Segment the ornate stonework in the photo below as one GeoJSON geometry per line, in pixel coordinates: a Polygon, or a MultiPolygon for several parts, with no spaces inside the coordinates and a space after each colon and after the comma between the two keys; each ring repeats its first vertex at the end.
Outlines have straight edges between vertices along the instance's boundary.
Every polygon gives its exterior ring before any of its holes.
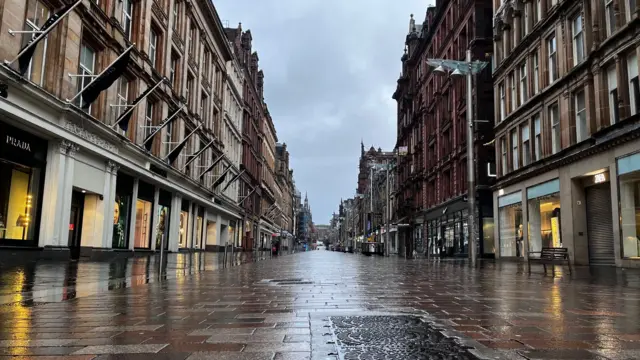
{"type": "Polygon", "coordinates": [[[60,140],[59,147],[60,153],[68,156],[73,157],[75,153],[79,150],[79,146],[71,142],[66,140],[62,140],[61,142],[60,140]]]}
{"type": "Polygon", "coordinates": [[[113,153],[118,153],[118,148],[113,144],[90,132],[72,122],[67,120],[65,125],[65,129],[78,136],[104,149],[113,153]]]}

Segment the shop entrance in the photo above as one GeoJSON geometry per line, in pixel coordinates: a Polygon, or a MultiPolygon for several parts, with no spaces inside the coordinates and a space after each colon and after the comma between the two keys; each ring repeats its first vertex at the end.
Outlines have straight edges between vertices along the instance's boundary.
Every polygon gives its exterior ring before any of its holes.
{"type": "Polygon", "coordinates": [[[74,190],[72,194],[69,227],[68,238],[68,244],[70,251],[70,255],[71,259],[76,260],[80,258],[82,228],[85,194],[79,191],[74,190]]]}
{"type": "Polygon", "coordinates": [[[587,228],[588,234],[589,259],[590,265],[615,266],[614,241],[613,237],[612,208],[610,182],[599,184],[585,188],[586,196],[587,228]]]}

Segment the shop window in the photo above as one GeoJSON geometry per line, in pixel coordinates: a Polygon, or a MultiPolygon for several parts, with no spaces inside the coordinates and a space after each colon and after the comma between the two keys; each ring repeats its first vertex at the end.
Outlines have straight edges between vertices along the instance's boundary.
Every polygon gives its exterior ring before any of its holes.
{"type": "Polygon", "coordinates": [[[518,192],[503,196],[498,198],[499,208],[499,225],[500,257],[523,257],[523,222],[521,192],[518,192]]]}
{"type": "Polygon", "coordinates": [[[627,58],[627,73],[629,81],[630,108],[630,115],[635,115],[640,109],[640,86],[638,74],[638,65],[637,56],[634,50],[627,58]]]}
{"type": "Polygon", "coordinates": [[[620,222],[623,257],[628,258],[636,258],[640,257],[640,153],[618,159],[618,172],[620,211],[620,222]]]}
{"type": "Polygon", "coordinates": [[[117,191],[114,207],[113,224],[113,228],[112,247],[118,249],[127,249],[128,245],[127,238],[128,240],[129,218],[130,220],[129,211],[131,204],[131,195],[117,191]]]}
{"type": "Polygon", "coordinates": [[[185,248],[189,246],[188,241],[188,231],[189,213],[186,211],[182,210],[180,214],[179,233],[179,244],[180,248],[185,248]]]}
{"type": "Polygon", "coordinates": [[[150,248],[150,230],[152,222],[152,210],[153,206],[152,202],[142,199],[138,199],[136,203],[136,217],[134,247],[137,248],[147,249],[150,248]]]}
{"type": "Polygon", "coordinates": [[[560,220],[560,184],[558,178],[532,187],[527,189],[528,209],[528,225],[529,251],[541,251],[541,247],[562,247],[560,220]]]}
{"type": "Polygon", "coordinates": [[[35,215],[38,208],[38,204],[41,175],[41,170],[37,168],[24,167],[13,163],[0,160],[0,173],[3,174],[0,178],[0,240],[27,241],[33,241],[37,238],[35,215]]]}
{"type": "MultiPolygon", "coordinates": [[[[37,44],[27,71],[25,77],[32,82],[43,87],[44,79],[47,47],[48,43],[48,37],[46,37],[37,44]]],[[[28,0],[27,5],[27,11],[25,21],[24,30],[32,32],[39,31],[42,26],[48,19],[50,12],[47,6],[40,0],[28,0]]],[[[22,36],[22,47],[26,46],[32,39],[39,35],[36,33],[24,33],[22,36]]]]}
{"type": "Polygon", "coordinates": [[[168,249],[169,230],[170,212],[170,208],[167,206],[159,205],[158,210],[158,224],[156,230],[155,237],[156,245],[155,249],[159,251],[164,243],[164,250],[168,249]]]}

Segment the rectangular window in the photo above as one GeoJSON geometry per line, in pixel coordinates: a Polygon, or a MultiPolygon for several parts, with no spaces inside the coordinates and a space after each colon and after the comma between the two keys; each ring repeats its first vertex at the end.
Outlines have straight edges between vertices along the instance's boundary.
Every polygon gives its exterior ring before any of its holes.
{"type": "Polygon", "coordinates": [[[533,20],[534,25],[538,23],[540,21],[540,17],[542,12],[542,0],[536,0],[536,2],[534,6],[534,22],[533,20]]]}
{"type": "Polygon", "coordinates": [[[533,71],[534,69],[533,76],[533,81],[534,87],[533,91],[536,95],[539,91],[539,78],[540,80],[539,73],[539,65],[538,52],[534,53],[532,58],[533,62],[533,71]]]}
{"type": "MultiPolygon", "coordinates": [[[[26,78],[37,85],[42,86],[44,81],[46,55],[47,47],[47,41],[48,37],[46,37],[36,45],[29,67],[26,73],[26,78]]],[[[33,32],[38,31],[47,20],[49,16],[49,10],[43,2],[39,0],[29,0],[27,4],[27,9],[24,30],[33,32]]],[[[22,36],[22,47],[26,46],[31,39],[36,37],[39,34],[33,33],[24,33],[22,36]]]]}
{"type": "Polygon", "coordinates": [[[196,36],[197,28],[193,25],[194,21],[195,20],[191,19],[192,26],[191,26],[188,37],[189,45],[189,51],[190,55],[194,56],[196,53],[196,36]]]}
{"type": "Polygon", "coordinates": [[[173,137],[173,125],[174,121],[170,121],[165,127],[165,134],[163,143],[165,152],[165,156],[168,155],[171,149],[171,144],[173,137]]]}
{"type": "Polygon", "coordinates": [[[520,66],[520,100],[522,104],[528,100],[528,91],[527,72],[527,68],[526,61],[524,61],[520,66]]]}
{"type": "Polygon", "coordinates": [[[606,34],[607,36],[611,36],[615,30],[615,12],[614,7],[613,0],[604,0],[605,4],[605,10],[606,30],[606,34]]]}
{"type": "Polygon", "coordinates": [[[540,114],[537,114],[534,118],[534,161],[539,161],[542,157],[542,146],[541,127],[541,123],[540,114]]]}
{"type": "Polygon", "coordinates": [[[573,57],[574,66],[580,64],[584,59],[584,36],[582,22],[582,15],[577,15],[572,22],[573,44],[573,57]]]}
{"type": "Polygon", "coordinates": [[[503,176],[507,174],[508,173],[507,154],[506,141],[505,137],[500,139],[501,159],[501,171],[503,176]]]}
{"type": "Polygon", "coordinates": [[[586,111],[585,95],[584,91],[580,91],[574,95],[574,103],[576,114],[576,142],[580,142],[588,138],[588,129],[586,111]]]}
{"type": "Polygon", "coordinates": [[[150,62],[155,69],[157,66],[156,62],[157,60],[157,53],[158,37],[156,33],[153,28],[150,30],[149,43],[149,56],[150,62]]]}
{"type": "Polygon", "coordinates": [[[636,8],[636,0],[627,0],[626,5],[627,3],[627,7],[626,16],[627,22],[630,22],[632,19],[634,12],[635,14],[636,8]]]}
{"type": "Polygon", "coordinates": [[[503,83],[499,85],[500,106],[500,121],[504,121],[504,120],[506,116],[506,102],[505,95],[506,97],[504,83],[503,83]]]}
{"type": "MultiPolygon", "coordinates": [[[[77,79],[78,88],[78,92],[82,91],[91,81],[94,74],[95,76],[95,70],[96,52],[90,47],[85,43],[83,43],[81,48],[78,75],[80,75],[77,79]]],[[[83,107],[82,96],[78,96],[78,106],[83,107]]],[[[91,112],[91,108],[90,106],[86,112],[91,112]]]]}
{"type": "Polygon", "coordinates": [[[559,114],[558,107],[558,103],[552,105],[548,108],[549,116],[549,121],[551,132],[551,144],[552,154],[558,153],[561,149],[561,134],[559,114]]]}
{"type": "Polygon", "coordinates": [[[638,74],[638,65],[637,56],[634,50],[627,58],[627,73],[629,81],[630,112],[630,115],[635,115],[640,109],[640,86],[638,74]]]}
{"type": "Polygon", "coordinates": [[[523,166],[527,166],[531,161],[531,150],[530,133],[530,129],[528,124],[524,124],[522,128],[522,150],[523,154],[522,158],[523,166]]]}
{"type": "Polygon", "coordinates": [[[509,77],[510,87],[511,85],[510,95],[511,99],[510,100],[511,106],[510,113],[516,110],[518,106],[517,97],[516,87],[515,72],[512,72],[509,77]]]}
{"type": "Polygon", "coordinates": [[[126,107],[128,103],[129,85],[129,81],[125,76],[121,76],[118,80],[116,101],[115,114],[115,120],[122,114],[126,111],[126,107]]]}
{"type": "Polygon", "coordinates": [[[193,110],[193,99],[192,99],[194,95],[193,89],[194,81],[193,77],[189,74],[187,77],[186,96],[187,103],[191,110],[193,110]]]}
{"type": "Polygon", "coordinates": [[[172,54],[169,78],[171,85],[174,90],[178,90],[178,81],[177,77],[179,65],[179,59],[176,54],[172,54]]]}
{"type": "Polygon", "coordinates": [[[518,147],[519,142],[518,139],[518,133],[517,129],[515,129],[511,131],[511,136],[512,158],[512,166],[513,170],[517,170],[519,168],[518,147]]]}
{"type": "Polygon", "coordinates": [[[554,35],[547,39],[548,59],[549,85],[553,83],[558,77],[557,49],[556,37],[554,35]]]}
{"type": "Polygon", "coordinates": [[[610,124],[616,124],[619,120],[618,98],[617,81],[616,66],[614,65],[608,69],[607,74],[609,107],[610,113],[610,124]]]}
{"type": "Polygon", "coordinates": [[[531,15],[528,9],[530,8],[525,4],[524,9],[524,28],[523,26],[525,36],[530,32],[529,25],[529,19],[531,16],[531,15]]]}
{"type": "Polygon", "coordinates": [[[132,28],[133,8],[133,4],[132,0],[122,0],[122,16],[121,23],[124,30],[125,36],[130,42],[132,39],[132,28]]]}
{"type": "Polygon", "coordinates": [[[174,2],[173,11],[172,17],[173,29],[177,31],[178,27],[179,17],[179,4],[178,2],[174,2]]]}
{"type": "Polygon", "coordinates": [[[145,140],[152,132],[152,126],[154,125],[153,121],[154,109],[154,103],[151,101],[147,99],[146,103],[145,120],[144,125],[143,123],[144,128],[143,131],[145,140]]]}

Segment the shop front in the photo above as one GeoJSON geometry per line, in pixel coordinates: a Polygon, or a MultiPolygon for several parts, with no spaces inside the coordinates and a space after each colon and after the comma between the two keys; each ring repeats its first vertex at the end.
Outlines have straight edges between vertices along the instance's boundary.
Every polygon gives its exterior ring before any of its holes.
{"type": "Polygon", "coordinates": [[[134,238],[134,249],[151,249],[151,233],[153,217],[153,209],[155,189],[154,186],[142,181],[139,182],[138,196],[136,203],[136,216],[134,238]]]}
{"type": "Polygon", "coordinates": [[[13,246],[37,246],[38,244],[42,197],[44,184],[44,177],[48,144],[46,140],[41,139],[31,134],[0,121],[0,245],[13,246]]]}
{"type": "Polygon", "coordinates": [[[499,246],[499,258],[519,258],[524,257],[523,228],[522,191],[517,191],[512,193],[504,195],[498,197],[498,220],[499,246]]]}
{"type": "MultiPolygon", "coordinates": [[[[527,188],[527,215],[528,245],[528,251],[533,252],[537,252],[541,251],[543,247],[563,247],[561,223],[560,186],[560,179],[555,179],[538,185],[527,188]]],[[[517,235],[521,236],[521,231],[517,235]]]]}
{"type": "Polygon", "coordinates": [[[617,159],[617,175],[619,193],[620,227],[622,255],[623,260],[640,260],[640,152],[617,159]]]}

